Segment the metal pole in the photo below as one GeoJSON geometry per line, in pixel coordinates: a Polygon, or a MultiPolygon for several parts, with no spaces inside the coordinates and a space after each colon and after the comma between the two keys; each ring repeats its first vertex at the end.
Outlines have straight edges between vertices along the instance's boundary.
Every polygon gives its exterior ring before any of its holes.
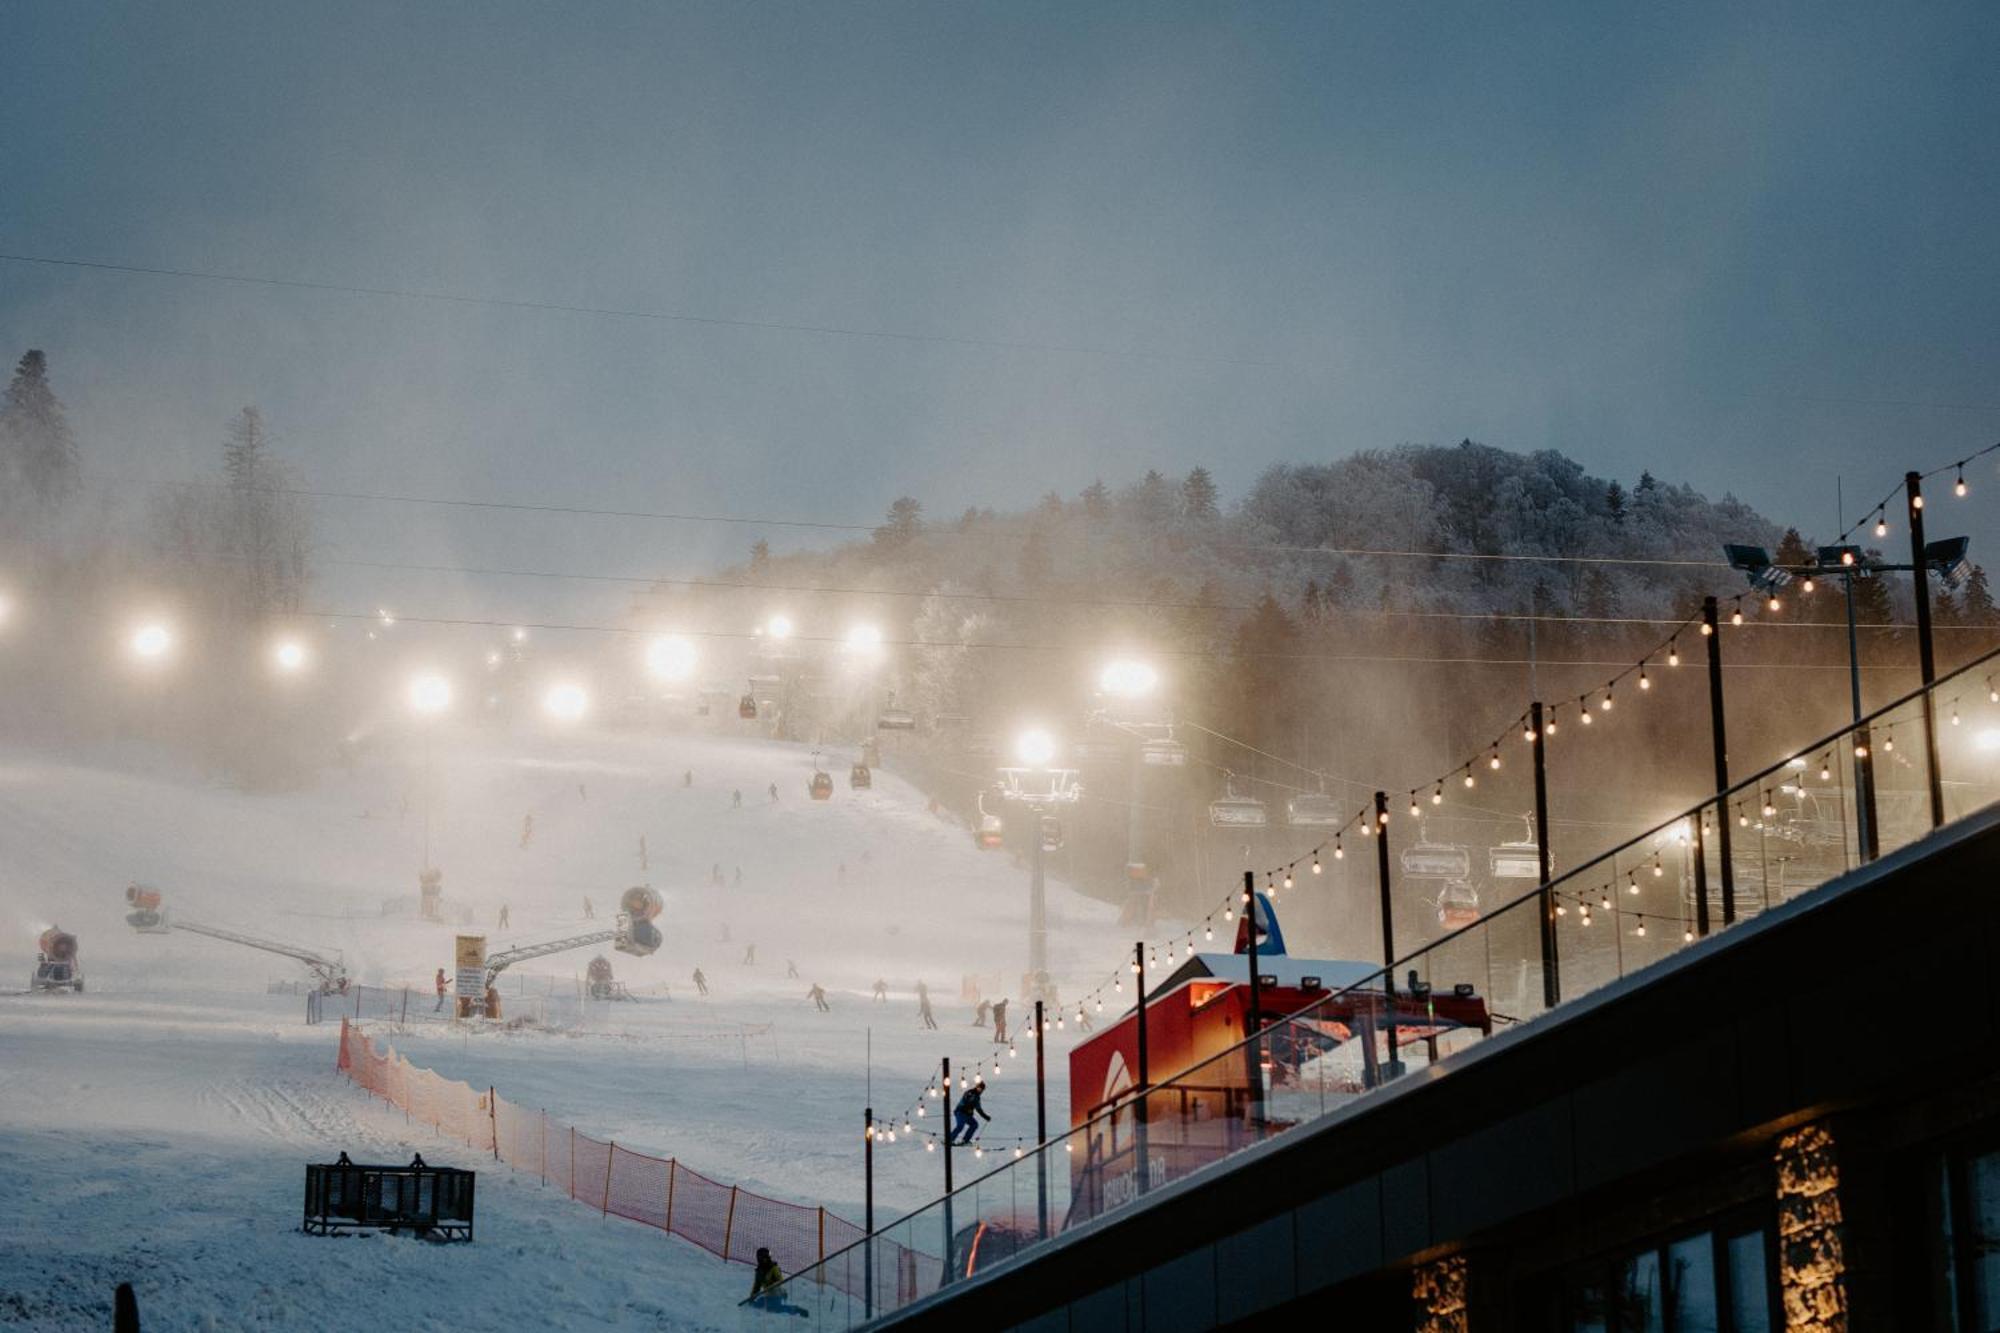
{"type": "Polygon", "coordinates": [[[1250,1038],[1247,1048],[1247,1086],[1250,1092],[1249,1119],[1253,1125],[1261,1124],[1263,1099],[1261,1041],[1261,1007],[1262,1001],[1254,872],[1246,869],[1244,876],[1245,917],[1249,976],[1249,1004],[1246,1019],[1246,1035],[1250,1038]]]}
{"type": "Polygon", "coordinates": [[[1148,1117],[1150,1081],[1148,1050],[1148,1020],[1145,966],[1145,947],[1143,942],[1136,942],[1134,955],[1137,980],[1136,1034],[1137,1076],[1135,1111],[1135,1188],[1141,1194],[1148,1189],[1149,1140],[1148,1117]]]}
{"type": "MultiPolygon", "coordinates": [[[[954,1149],[955,1127],[946,1136],[944,1159],[944,1182],[945,1188],[942,1213],[944,1237],[941,1285],[949,1284],[953,1277],[953,1248],[954,1232],[952,1196],[953,1192],[953,1177],[952,1156],[954,1149]]],[[[952,1125],[951,1116],[954,1104],[950,1062],[948,1056],[942,1060],[942,1079],[945,1116],[948,1126],[952,1125]]]]}
{"type": "Polygon", "coordinates": [[[874,1290],[873,1253],[872,1237],[874,1233],[873,1218],[874,1202],[873,1155],[875,1125],[872,1106],[864,1108],[864,1166],[865,1188],[864,1219],[864,1313],[872,1319],[874,1290]]]}
{"type": "Polygon", "coordinates": [[[1029,809],[1034,822],[1031,831],[1030,971],[1036,996],[1044,994],[1047,964],[1046,953],[1046,910],[1044,854],[1040,807],[1030,805],[1029,809]]]}
{"type": "Polygon", "coordinates": [[[1378,874],[1379,906],[1383,945],[1386,1010],[1387,1063],[1384,1076],[1392,1078],[1400,1072],[1396,1018],[1396,980],[1394,974],[1395,953],[1390,861],[1388,845],[1387,793],[1378,790],[1374,794],[1374,811],[1378,874]]]}
{"type": "Polygon", "coordinates": [[[1873,750],[1869,729],[1862,724],[1863,708],[1858,656],[1858,638],[1853,584],[1854,573],[1843,574],[1848,637],[1852,715],[1856,726],[1854,740],[1857,810],[1857,829],[1860,858],[1864,864],[1879,857],[1879,838],[1872,770],[1873,750]]]}
{"type": "MultiPolygon", "coordinates": [[[[1705,809],[1696,808],[1690,833],[1692,853],[1692,872],[1696,931],[1698,937],[1704,937],[1709,933],[1710,923],[1708,905],[1705,842],[1705,809]]],[[[1718,805],[1718,819],[1726,816],[1718,805]]],[[[1614,917],[1613,930],[1617,931],[1617,923],[1614,917]]]]}
{"type": "Polygon", "coordinates": [[[1044,1050],[1046,1033],[1043,1000],[1038,997],[1035,1002],[1034,1014],[1037,1133],[1038,1238],[1046,1239],[1048,1231],[1046,1095],[1044,1050]]]}
{"type": "Polygon", "coordinates": [[[1731,823],[1727,816],[1726,795],[1730,786],[1717,598],[1710,596],[1703,601],[1703,635],[1706,643],[1715,791],[1718,803],[1718,851],[1720,869],[1723,923],[1726,927],[1735,921],[1735,902],[1731,823]]]}
{"type": "Polygon", "coordinates": [[[1925,543],[1920,473],[1908,472],[1905,481],[1910,532],[1912,577],[1918,635],[1922,690],[1921,698],[1926,749],[1928,786],[1933,828],[1942,826],[1945,816],[1939,759],[1933,690],[1936,678],[1928,574],[1925,561],[1925,543]]]}
{"type": "Polygon", "coordinates": [[[1538,872],[1541,925],[1540,942],[1545,1008],[1552,1009],[1560,1003],[1559,960],[1552,887],[1552,860],[1550,854],[1546,762],[1547,737],[1543,702],[1536,700],[1531,703],[1530,717],[1538,872]]]}

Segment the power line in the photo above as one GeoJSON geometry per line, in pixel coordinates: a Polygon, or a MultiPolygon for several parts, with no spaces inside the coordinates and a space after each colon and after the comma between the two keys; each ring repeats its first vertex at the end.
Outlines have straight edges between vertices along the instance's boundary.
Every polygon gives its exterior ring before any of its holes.
{"type": "Polygon", "coordinates": [[[0,253],[0,261],[64,268],[276,288],[529,311],[562,313],[694,325],[1015,351],[1051,352],[1121,359],[1273,368],[1279,363],[1263,360],[998,338],[910,332],[690,314],[683,312],[586,305],[357,284],[323,282],[216,271],[160,267],[59,257],[0,253]]]}

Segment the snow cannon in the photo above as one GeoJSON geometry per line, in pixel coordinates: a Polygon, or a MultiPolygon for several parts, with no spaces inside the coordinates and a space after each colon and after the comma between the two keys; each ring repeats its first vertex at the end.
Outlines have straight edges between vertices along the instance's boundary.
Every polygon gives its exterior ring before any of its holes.
{"type": "Polygon", "coordinates": [[[78,947],[76,937],[53,926],[41,932],[38,941],[38,953],[36,969],[31,978],[30,990],[41,992],[64,991],[81,992],[84,988],[83,976],[77,960],[78,947]]]}
{"type": "Polygon", "coordinates": [[[597,955],[589,963],[586,970],[586,983],[589,995],[593,999],[602,1000],[611,998],[614,988],[613,970],[610,961],[602,955],[597,955]]]}
{"type": "Polygon", "coordinates": [[[656,891],[646,886],[635,886],[626,890],[620,899],[621,927],[613,946],[622,952],[643,957],[653,953],[663,944],[663,936],[653,920],[663,911],[663,901],[656,891]]]}
{"type": "Polygon", "coordinates": [[[148,887],[135,884],[127,887],[125,897],[131,909],[126,916],[127,923],[137,930],[150,933],[164,932],[168,929],[160,891],[148,887]]]}
{"type": "Polygon", "coordinates": [[[42,932],[38,940],[38,951],[44,961],[68,963],[74,962],[77,954],[77,941],[74,936],[54,926],[42,932]]]}

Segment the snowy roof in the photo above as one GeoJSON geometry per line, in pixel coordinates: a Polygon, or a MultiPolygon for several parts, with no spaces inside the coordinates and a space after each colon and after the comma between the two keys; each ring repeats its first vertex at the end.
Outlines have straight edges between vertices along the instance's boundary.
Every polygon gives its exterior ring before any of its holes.
{"type": "MultiPolygon", "coordinates": [[[[1259,956],[1258,969],[1261,975],[1276,978],[1279,986],[1298,987],[1306,976],[1318,977],[1321,985],[1332,991],[1369,980],[1380,972],[1379,965],[1361,961],[1300,958],[1288,955],[1259,956]]],[[[1154,995],[1161,994],[1195,978],[1211,978],[1245,984],[1250,980],[1247,954],[1202,952],[1186,960],[1155,988],[1154,995]]]]}

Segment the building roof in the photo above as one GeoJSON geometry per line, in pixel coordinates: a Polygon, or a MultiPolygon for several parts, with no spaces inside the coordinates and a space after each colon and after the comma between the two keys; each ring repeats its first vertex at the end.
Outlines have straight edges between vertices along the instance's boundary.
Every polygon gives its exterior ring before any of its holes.
{"type": "MultiPolygon", "coordinates": [[[[1278,986],[1299,987],[1306,976],[1316,976],[1324,987],[1335,991],[1375,978],[1381,970],[1379,965],[1361,961],[1300,958],[1288,955],[1259,956],[1258,969],[1263,976],[1276,978],[1278,986]]],[[[1202,952],[1189,957],[1152,989],[1149,1000],[1176,988],[1191,979],[1210,978],[1247,985],[1250,979],[1247,954],[1202,952]]]]}

